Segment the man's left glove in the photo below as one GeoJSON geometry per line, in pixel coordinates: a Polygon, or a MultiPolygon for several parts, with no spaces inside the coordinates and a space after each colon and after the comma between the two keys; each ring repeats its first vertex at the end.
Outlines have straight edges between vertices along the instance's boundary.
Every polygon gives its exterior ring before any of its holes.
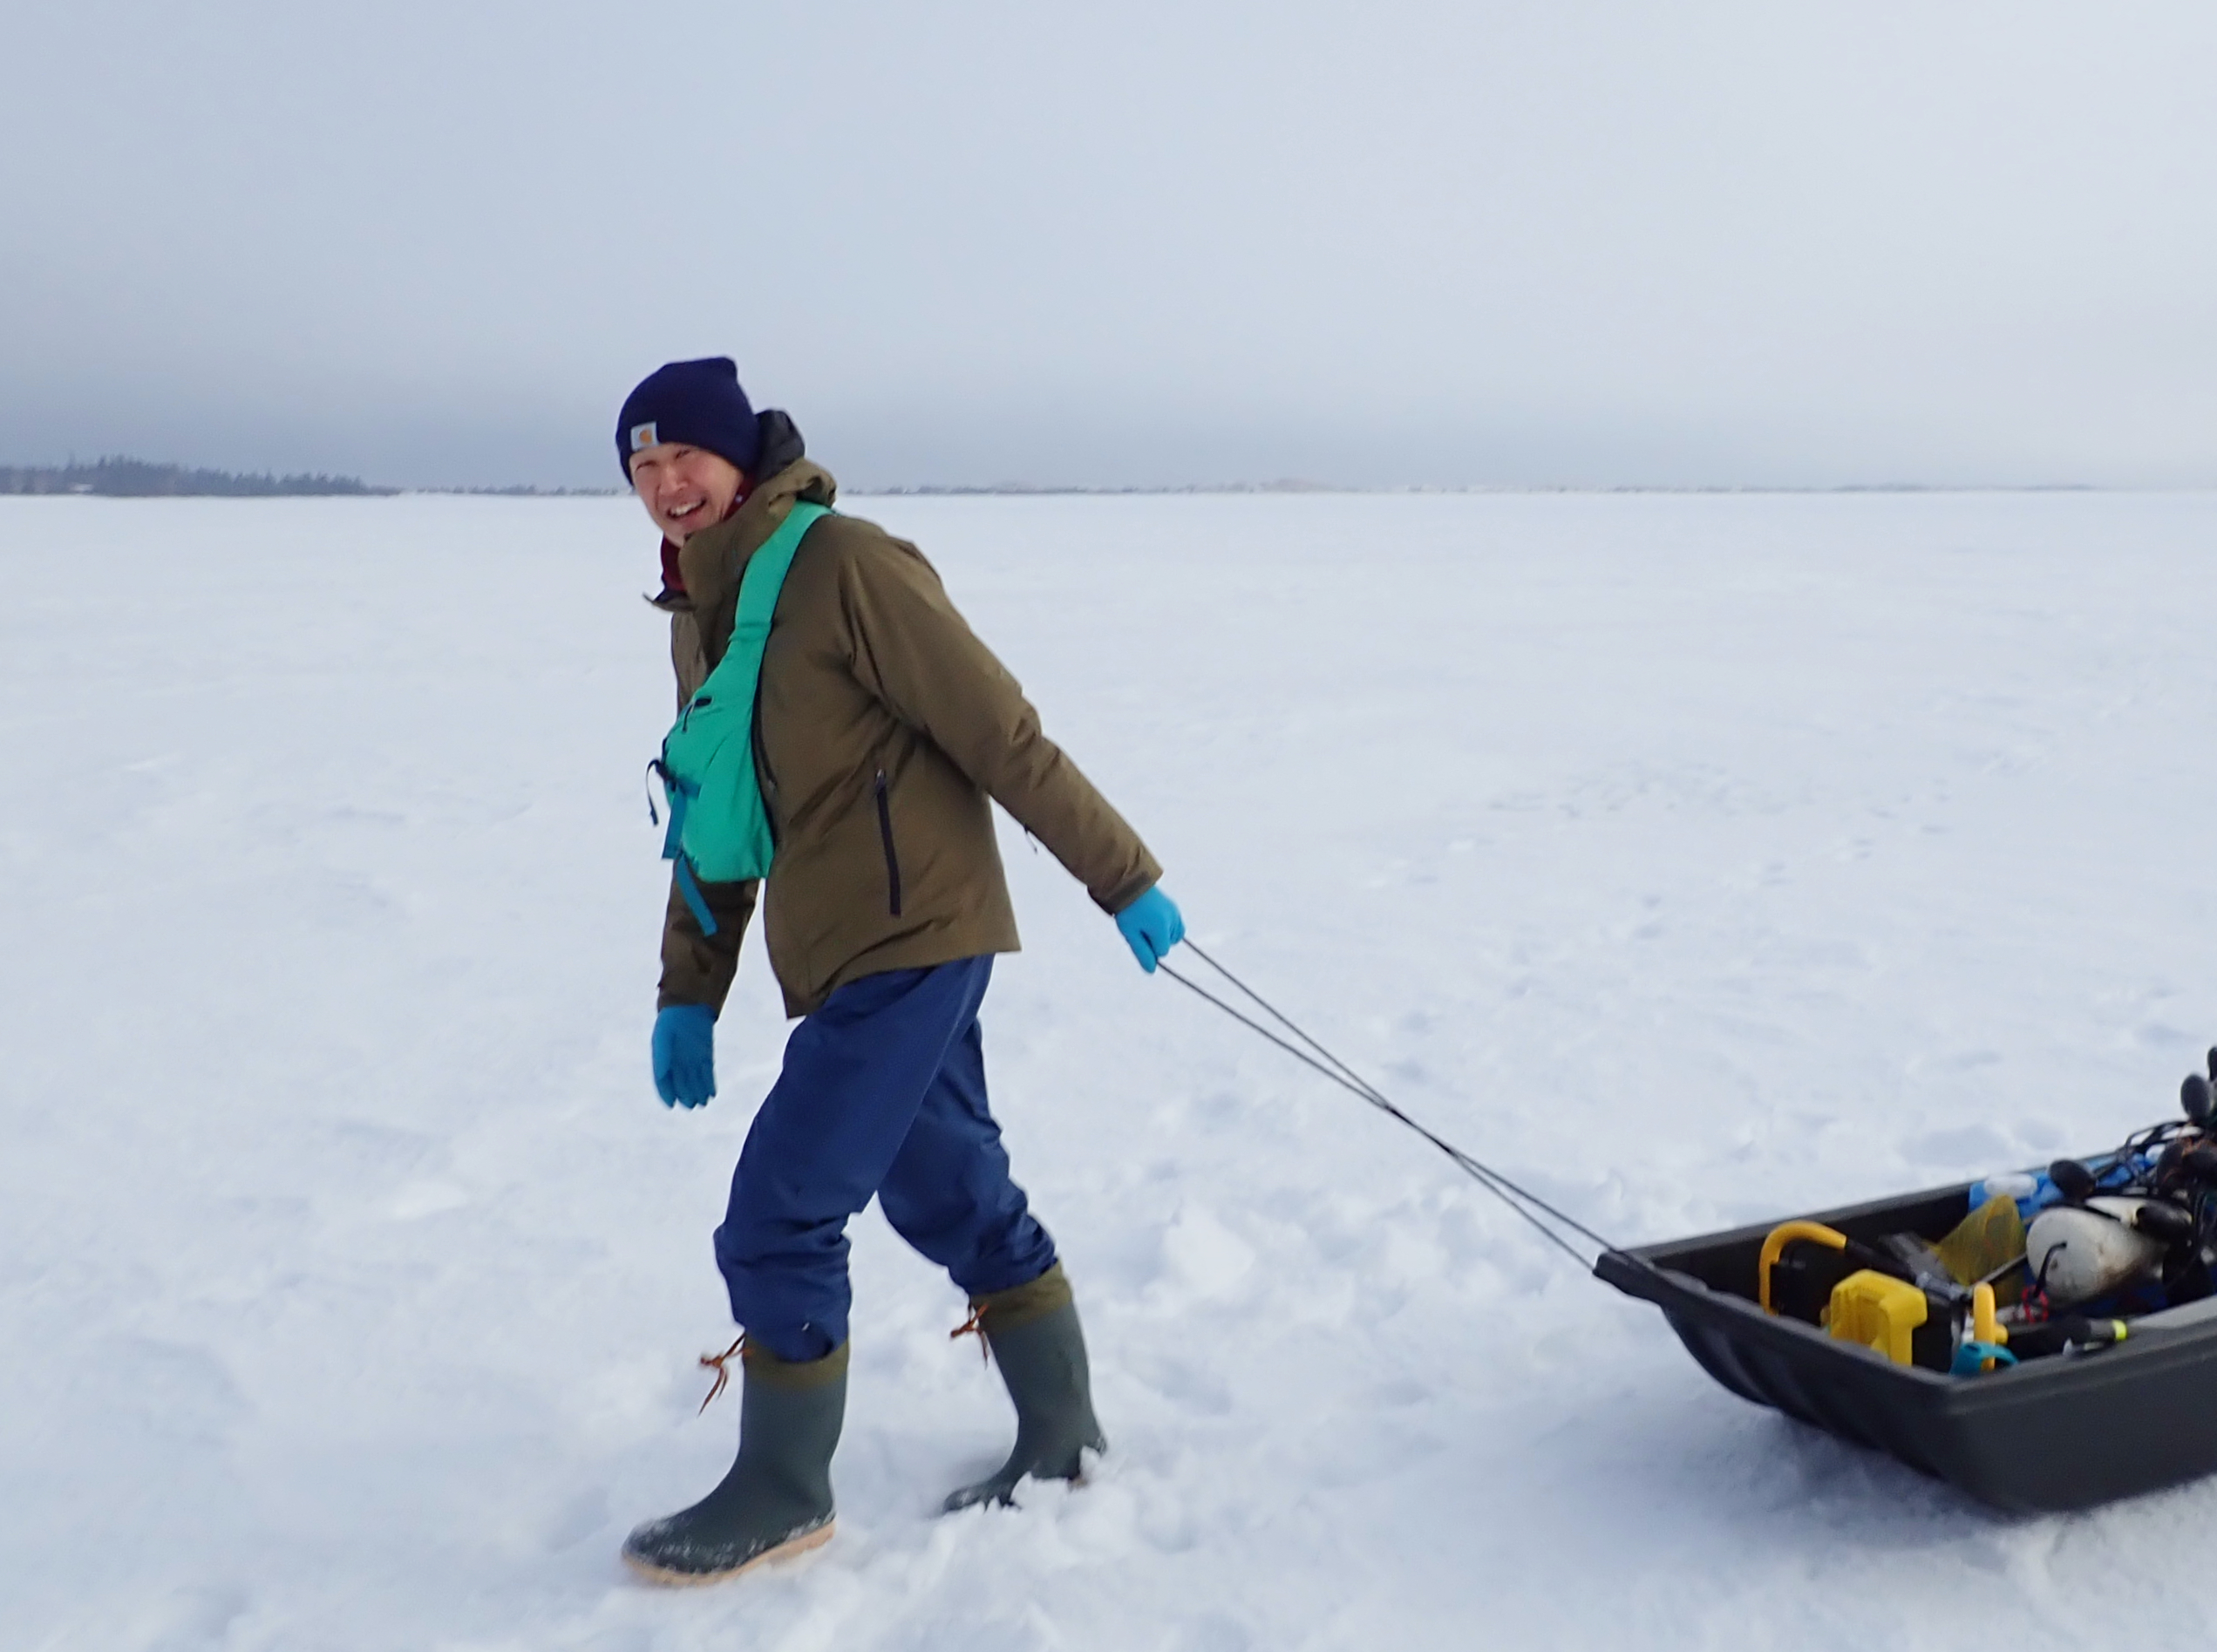
{"type": "Polygon", "coordinates": [[[716,1013],[705,1005],[681,1004],[664,1007],[657,1015],[652,1036],[652,1064],[656,1091],[666,1105],[681,1105],[689,1109],[704,1105],[716,1093],[713,1069],[713,1029],[716,1013]]]}
{"type": "Polygon", "coordinates": [[[1115,923],[1143,969],[1149,973],[1183,940],[1186,928],[1178,906],[1157,885],[1151,887],[1115,916],[1115,923]]]}

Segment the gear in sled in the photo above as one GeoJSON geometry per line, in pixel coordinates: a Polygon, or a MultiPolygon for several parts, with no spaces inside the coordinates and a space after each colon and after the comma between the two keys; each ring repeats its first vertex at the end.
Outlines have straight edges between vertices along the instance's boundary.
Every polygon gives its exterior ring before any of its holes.
{"type": "Polygon", "coordinates": [[[1681,1339],[1713,1377],[1741,1396],[1893,1456],[2005,1509],[2075,1509],[2217,1471],[2217,1052],[2180,1087],[2181,1116],[2137,1132],[2111,1152],[1804,1218],[1603,1254],[1595,1271],[1622,1291],[1660,1306],[1681,1339]]]}
{"type": "Polygon", "coordinates": [[[1884,1234],[1867,1244],[1813,1220],[1780,1223],[1765,1238],[1758,1260],[1758,1301],[1765,1312],[1797,1318],[1894,1361],[1959,1376],[1983,1374],[2030,1359],[2093,1352],[2126,1341],[2137,1322],[2153,1327],[2213,1295],[2213,1264],[2217,1264],[2217,1134],[2212,1134],[2212,1077],[2193,1073],[2181,1086],[2183,1117],[2137,1133],[2113,1152],[2091,1159],[2058,1159],[2040,1172],[2010,1173],[1971,1186],[1969,1214],[1936,1241],[1913,1231],[1884,1234]]]}

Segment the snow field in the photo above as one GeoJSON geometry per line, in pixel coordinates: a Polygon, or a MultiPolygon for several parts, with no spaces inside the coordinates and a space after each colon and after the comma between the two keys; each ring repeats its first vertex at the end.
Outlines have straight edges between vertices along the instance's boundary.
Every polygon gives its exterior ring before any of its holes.
{"type": "MultiPolygon", "coordinates": [[[[669,1594],[630,1585],[614,1559],[625,1529],[698,1496],[726,1465],[738,1413],[691,1362],[731,1337],[706,1237],[784,1027],[755,942],[719,1030],[719,1099],[697,1116],[662,1110],[644,1072],[663,881],[641,776],[671,709],[648,529],[629,501],[406,499],[350,501],[0,500],[0,1646],[31,1648],[1272,1648],[2064,1644],[2095,1602],[2130,1601],[2135,1635],[2207,1635],[2217,1615],[2198,1582],[2217,1484],[2062,1519],[2007,1519],[1716,1389],[1652,1313],[1581,1277],[1424,1146],[1129,960],[1109,922],[1015,830],[1003,841],[1029,950],[1001,963],[985,1014],[989,1068],[1017,1166],[1078,1285],[1112,1452],[1085,1490],[1035,1489],[1021,1511],[932,1518],[940,1494],[1006,1449],[1006,1401],[955,1325],[959,1296],[868,1213],[855,1224],[856,1339],[836,1541],[811,1561],[722,1589],[669,1594]]],[[[1151,841],[1199,939],[1427,1122],[1627,1242],[1699,1230],[2095,1148],[2160,1115],[2217,1028],[2213,963],[2217,497],[2037,494],[853,500],[925,547],[1064,743],[1151,841]]]]}

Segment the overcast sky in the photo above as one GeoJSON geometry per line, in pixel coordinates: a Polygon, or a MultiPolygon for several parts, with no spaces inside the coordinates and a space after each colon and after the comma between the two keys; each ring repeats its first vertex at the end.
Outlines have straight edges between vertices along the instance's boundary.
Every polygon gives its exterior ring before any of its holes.
{"type": "Polygon", "coordinates": [[[2217,5],[1526,0],[1214,0],[909,3],[376,0],[344,9],[236,0],[199,5],[72,0],[10,9],[0,43],[0,463],[119,452],[236,468],[333,469],[399,484],[615,484],[615,409],[639,375],[670,357],[731,353],[758,403],[791,409],[818,455],[852,485],[1000,482],[1119,485],[1299,478],[1363,484],[2217,483],[2217,5]]]}

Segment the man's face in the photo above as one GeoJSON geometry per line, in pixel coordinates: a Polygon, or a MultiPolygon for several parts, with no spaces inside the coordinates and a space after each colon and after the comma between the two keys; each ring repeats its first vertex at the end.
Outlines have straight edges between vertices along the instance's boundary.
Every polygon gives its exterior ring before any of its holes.
{"type": "Polygon", "coordinates": [[[740,471],[722,457],[700,448],[677,443],[663,443],[643,450],[631,457],[630,470],[634,489],[656,526],[673,543],[682,546],[696,531],[721,520],[738,496],[743,479],[740,471]]]}

